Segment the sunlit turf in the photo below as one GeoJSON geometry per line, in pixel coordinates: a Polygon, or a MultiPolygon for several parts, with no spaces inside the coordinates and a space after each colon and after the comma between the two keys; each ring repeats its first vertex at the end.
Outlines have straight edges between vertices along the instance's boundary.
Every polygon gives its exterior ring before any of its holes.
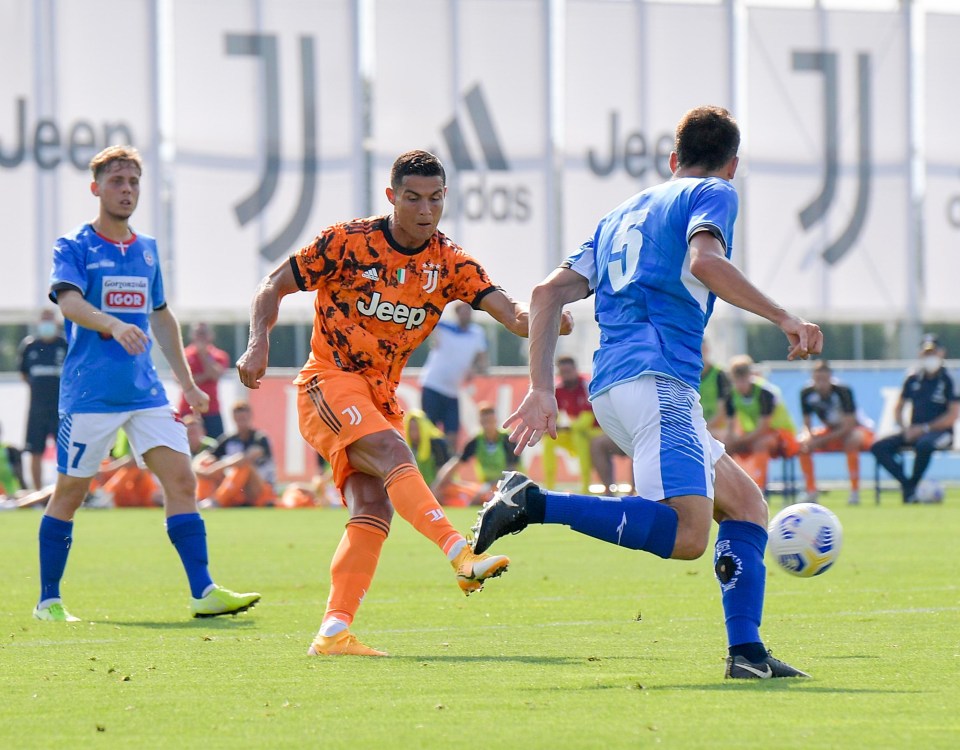
{"type": "MultiPolygon", "coordinates": [[[[764,637],[777,656],[813,674],[813,680],[724,682],[725,642],[718,590],[708,557],[692,562],[670,562],[612,547],[557,527],[535,527],[494,547],[514,559],[509,572],[469,599],[462,596],[442,555],[397,517],[377,575],[353,630],[366,642],[393,654],[389,659],[309,658],[304,655],[322,614],[328,583],[328,563],[346,520],[342,510],[207,512],[212,568],[217,581],[233,589],[262,591],[263,604],[236,619],[190,620],[186,582],[157,510],[80,511],[64,591],[65,604],[84,621],[74,626],[35,622],[29,615],[37,594],[36,511],[0,514],[0,570],[5,585],[0,624],[0,747],[159,747],[636,748],[951,748],[960,747],[960,553],[960,492],[938,506],[902,506],[891,492],[881,504],[847,508],[843,492],[824,498],[844,523],[845,546],[838,564],[821,578],[796,579],[769,565],[764,637]]],[[[462,530],[472,523],[473,511],[451,511],[452,520],[462,530]]]]}

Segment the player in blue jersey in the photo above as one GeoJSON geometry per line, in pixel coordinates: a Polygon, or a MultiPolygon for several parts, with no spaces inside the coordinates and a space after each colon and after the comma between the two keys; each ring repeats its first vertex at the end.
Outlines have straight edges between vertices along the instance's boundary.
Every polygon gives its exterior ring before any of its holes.
{"type": "Polygon", "coordinates": [[[764,599],[767,506],[758,487],[707,431],[698,397],[703,334],[716,296],[778,324],[789,340],[788,360],[821,352],[822,335],[818,327],[786,312],[752,285],[730,261],[738,200],[732,181],[738,164],[739,128],[728,112],[720,107],[702,107],[687,112],[676,129],[675,151],[669,156],[673,179],[635,195],[602,218],[592,237],[533,291],[530,313],[530,389],[517,411],[506,422],[519,449],[536,444],[544,435],[556,436],[557,407],[551,373],[562,306],[595,293],[595,315],[602,333],[589,392],[600,425],[633,460],[637,496],[610,499],[543,491],[520,473],[507,472],[475,525],[474,549],[481,553],[503,534],[522,530],[529,523],[559,523],[604,541],[674,559],[698,559],[706,550],[712,517],[720,523],[715,552],[715,572],[720,583],[729,647],[725,677],[763,678],[807,675],[772,657],[758,634],[764,599]]]}
{"type": "Polygon", "coordinates": [[[111,146],[97,154],[90,163],[93,180],[89,189],[100,200],[97,219],[56,240],[49,295],[66,318],[67,355],[63,365],[59,400],[60,426],[57,438],[58,480],[39,529],[41,594],[33,616],[46,621],[78,621],[63,607],[59,588],[72,542],[73,516],[85,498],[90,483],[120,428],[126,432],[137,459],[156,475],[164,488],[167,532],[183,563],[192,593],[191,611],[197,618],[236,613],[247,610],[261,598],[257,593],[238,594],[214,584],[208,570],[205,525],[197,510],[186,429],[170,405],[151,358],[152,332],[193,410],[203,413],[209,398],[196,386],[186,362],[179,326],[165,299],[156,240],[132,231],[128,221],[138,204],[142,166],[138,152],[131,147],[111,146]]]}

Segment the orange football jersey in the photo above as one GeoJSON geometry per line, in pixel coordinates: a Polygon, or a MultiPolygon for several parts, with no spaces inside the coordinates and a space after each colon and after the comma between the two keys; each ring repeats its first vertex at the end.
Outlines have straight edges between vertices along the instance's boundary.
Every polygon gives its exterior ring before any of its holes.
{"type": "Polygon", "coordinates": [[[299,384],[308,383],[325,370],[336,369],[360,374],[369,380],[385,414],[401,414],[394,395],[409,355],[432,333],[446,305],[459,299],[476,307],[482,298],[496,289],[479,263],[439,231],[421,248],[413,250],[399,246],[389,232],[388,217],[382,216],[334,224],[289,259],[300,289],[316,292],[315,313],[310,356],[294,382],[299,384]]]}

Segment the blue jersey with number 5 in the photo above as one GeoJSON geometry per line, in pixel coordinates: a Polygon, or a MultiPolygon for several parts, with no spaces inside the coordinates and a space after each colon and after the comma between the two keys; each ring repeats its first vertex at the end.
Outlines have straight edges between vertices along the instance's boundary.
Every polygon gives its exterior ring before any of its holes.
{"type": "Polygon", "coordinates": [[[600,328],[600,346],[594,355],[594,372],[590,387],[591,398],[615,385],[649,373],[659,373],[679,380],[698,390],[702,365],[701,347],[704,330],[713,308],[715,297],[690,271],[689,241],[696,232],[709,231],[719,239],[729,259],[733,243],[733,230],[738,208],[737,192],[727,180],[712,178],[677,178],[638,193],[605,216],[598,225],[593,236],[562,264],[586,278],[595,294],[595,316],[600,328]]]}
{"type": "MultiPolygon", "coordinates": [[[[128,323],[134,323],[150,337],[149,315],[166,305],[155,239],[144,235],[136,236],[128,243],[116,243],[96,233],[91,225],[87,224],[56,241],[50,283],[52,301],[56,301],[57,292],[67,289],[77,290],[93,306],[128,323]]],[[[64,324],[68,347],[61,380],[59,411],[63,413],[104,413],[137,410],[166,405],[168,400],[152,361],[149,342],[146,351],[138,355],[129,355],[119,343],[93,330],[79,326],[67,320],[64,324]]]]}

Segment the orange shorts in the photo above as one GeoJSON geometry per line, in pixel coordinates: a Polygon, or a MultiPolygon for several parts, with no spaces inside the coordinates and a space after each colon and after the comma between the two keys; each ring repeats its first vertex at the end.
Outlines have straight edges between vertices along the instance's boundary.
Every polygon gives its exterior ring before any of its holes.
{"type": "MultiPolygon", "coordinates": [[[[861,445],[860,450],[865,451],[870,449],[875,439],[873,431],[866,427],[859,425],[855,428],[861,437],[861,445]]],[[[843,441],[837,438],[828,441],[820,447],[814,452],[844,452],[844,448],[843,441]]],[[[811,431],[813,436],[818,436],[830,431],[825,427],[819,427],[811,431]]]]}
{"type": "Polygon", "coordinates": [[[778,439],[776,447],[770,452],[772,457],[780,457],[789,458],[795,456],[799,453],[799,444],[794,433],[788,429],[784,428],[775,429],[778,439]]]}
{"type": "Polygon", "coordinates": [[[356,471],[349,462],[346,450],[351,444],[368,435],[391,429],[403,434],[402,416],[389,416],[382,411],[367,380],[359,374],[339,371],[326,371],[310,383],[299,385],[298,406],[300,432],[306,441],[330,463],[334,485],[342,490],[347,478],[356,471]]]}

